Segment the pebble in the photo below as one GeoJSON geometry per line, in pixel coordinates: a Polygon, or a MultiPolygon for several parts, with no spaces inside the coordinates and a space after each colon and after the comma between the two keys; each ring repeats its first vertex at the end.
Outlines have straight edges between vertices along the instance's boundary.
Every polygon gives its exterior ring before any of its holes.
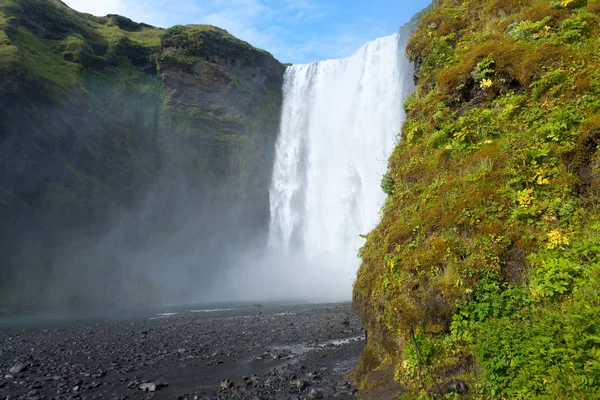
{"type": "Polygon", "coordinates": [[[323,393],[322,395],[321,389],[313,389],[315,388],[309,390],[308,397],[310,399],[322,399],[323,397],[323,393]]]}
{"type": "Polygon", "coordinates": [[[20,363],[11,368],[9,371],[12,374],[18,374],[28,369],[29,365],[29,363],[20,363]]]}
{"type": "Polygon", "coordinates": [[[146,392],[154,392],[157,390],[157,386],[154,382],[150,382],[148,383],[144,383],[139,386],[139,389],[146,392]]]}
{"type": "Polygon", "coordinates": [[[93,325],[78,324],[57,329],[0,332],[0,369],[7,371],[0,380],[0,399],[106,399],[167,398],[187,400],[223,400],[288,399],[301,400],[326,398],[347,400],[355,397],[354,390],[344,379],[361,352],[364,340],[342,345],[326,344],[331,340],[364,336],[364,331],[356,317],[350,315],[350,304],[315,306],[262,307],[260,311],[248,310],[209,314],[202,313],[155,320],[138,320],[97,323],[93,325]],[[166,377],[174,383],[168,386],[156,376],[166,377]],[[245,377],[235,371],[248,371],[245,377]],[[25,362],[22,355],[29,355],[25,362]],[[344,324],[347,317],[350,325],[344,324]]]}

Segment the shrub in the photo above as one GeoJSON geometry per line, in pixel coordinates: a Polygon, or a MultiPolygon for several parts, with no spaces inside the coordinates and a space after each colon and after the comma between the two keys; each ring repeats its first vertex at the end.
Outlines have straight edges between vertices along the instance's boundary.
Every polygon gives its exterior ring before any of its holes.
{"type": "Polygon", "coordinates": [[[170,47],[176,48],[180,48],[184,49],[188,47],[189,43],[189,39],[187,29],[185,26],[180,25],[176,25],[168,29],[161,38],[161,47],[165,48],[170,47]]]}
{"type": "Polygon", "coordinates": [[[495,71],[494,66],[495,68],[495,64],[494,59],[488,56],[478,63],[472,73],[472,76],[475,82],[478,83],[482,82],[482,81],[491,79],[494,75],[495,71]]]}
{"type": "Polygon", "coordinates": [[[558,37],[562,42],[567,43],[576,43],[586,38],[591,34],[591,30],[587,21],[578,16],[574,16],[574,17],[564,20],[558,33],[558,37]]]}
{"type": "Polygon", "coordinates": [[[389,196],[393,195],[395,190],[395,183],[393,179],[387,173],[383,178],[381,182],[381,187],[384,193],[385,193],[389,196]]]}
{"type": "Polygon", "coordinates": [[[552,17],[548,16],[537,22],[526,21],[516,22],[508,26],[507,30],[509,36],[518,40],[531,41],[549,36],[551,32],[551,27],[547,25],[552,19],[552,17]]]}

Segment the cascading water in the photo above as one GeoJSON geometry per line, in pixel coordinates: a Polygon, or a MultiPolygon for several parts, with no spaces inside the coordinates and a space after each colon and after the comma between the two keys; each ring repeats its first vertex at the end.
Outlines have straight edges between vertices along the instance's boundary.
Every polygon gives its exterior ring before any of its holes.
{"type": "Polygon", "coordinates": [[[402,102],[413,89],[412,79],[413,69],[403,52],[409,35],[395,34],[367,43],[355,54],[347,59],[326,61],[288,67],[285,75],[283,111],[280,134],[276,147],[276,158],[270,195],[271,218],[269,247],[272,252],[283,255],[274,272],[281,276],[301,274],[316,283],[332,297],[349,298],[359,261],[356,254],[362,243],[360,236],[373,228],[378,219],[378,212],[386,197],[380,188],[381,179],[386,170],[388,157],[393,149],[404,118],[402,102]]]}

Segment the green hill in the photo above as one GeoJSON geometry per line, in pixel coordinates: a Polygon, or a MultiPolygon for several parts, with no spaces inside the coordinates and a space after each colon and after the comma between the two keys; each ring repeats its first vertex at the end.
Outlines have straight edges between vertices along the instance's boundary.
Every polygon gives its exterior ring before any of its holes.
{"type": "Polygon", "coordinates": [[[185,276],[184,285],[195,292],[211,284],[207,271],[216,270],[227,254],[226,248],[259,236],[268,227],[268,193],[281,105],[284,66],[263,50],[257,49],[216,27],[193,25],[160,29],[116,15],[96,17],[74,11],[58,0],[0,0],[0,219],[0,299],[8,302],[65,301],[79,303],[148,301],[140,291],[157,301],[166,296],[186,299],[187,293],[171,293],[164,275],[185,276]],[[183,268],[181,260],[188,248],[198,252],[183,268]]]}
{"type": "Polygon", "coordinates": [[[407,50],[416,67],[417,90],[404,104],[407,114],[401,140],[392,155],[381,187],[389,196],[383,208],[381,223],[367,235],[367,242],[360,252],[362,263],[354,289],[354,307],[368,329],[368,343],[355,373],[365,398],[376,398],[387,389],[390,398],[552,399],[594,399],[600,394],[600,151],[600,1],[475,0],[462,1],[440,0],[425,14],[407,50]]]}

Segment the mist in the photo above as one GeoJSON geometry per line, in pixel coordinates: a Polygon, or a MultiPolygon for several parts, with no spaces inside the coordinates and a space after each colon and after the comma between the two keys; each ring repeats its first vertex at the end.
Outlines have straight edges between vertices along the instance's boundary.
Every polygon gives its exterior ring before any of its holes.
{"type": "Polygon", "coordinates": [[[225,83],[221,91],[207,91],[193,81],[220,60],[198,61],[192,76],[178,70],[162,72],[158,81],[151,68],[135,75],[138,82],[157,89],[140,91],[140,83],[123,87],[122,77],[93,76],[85,82],[86,92],[62,106],[35,97],[43,106],[32,110],[30,97],[3,100],[8,115],[0,126],[3,155],[2,161],[0,214],[6,222],[0,230],[0,302],[17,307],[73,309],[118,308],[155,304],[285,301],[312,302],[349,300],[360,261],[357,254],[364,240],[360,238],[377,224],[385,196],[379,186],[404,118],[402,102],[413,89],[412,68],[404,53],[410,27],[400,33],[370,42],[348,59],[293,66],[284,70],[271,56],[260,54],[258,65],[239,62],[234,54],[225,63],[231,76],[247,78],[249,87],[225,83]],[[212,120],[194,111],[199,106],[212,120]]]}
{"type": "MultiPolygon", "coordinates": [[[[261,246],[267,227],[253,224],[250,208],[239,195],[230,193],[212,198],[193,189],[186,180],[180,178],[183,174],[179,165],[166,164],[161,167],[160,173],[145,191],[127,207],[121,206],[93,211],[98,214],[90,225],[87,218],[74,220],[67,215],[50,214],[22,216],[17,224],[23,229],[5,245],[9,244],[11,258],[3,267],[12,266],[13,273],[7,286],[14,288],[13,295],[16,302],[50,305],[59,308],[106,306],[117,307],[139,304],[156,304],[211,301],[219,276],[251,247],[261,246]]],[[[212,190],[224,192],[226,186],[213,187],[212,190]]]]}
{"type": "MultiPolygon", "coordinates": [[[[55,308],[126,307],[138,305],[212,300],[215,282],[249,249],[262,246],[268,231],[269,207],[268,190],[271,179],[275,144],[279,127],[284,66],[269,55],[241,42],[228,41],[224,47],[220,30],[200,31],[196,40],[205,40],[193,66],[183,70],[155,60],[139,50],[124,47],[113,65],[102,64],[99,70],[83,70],[78,85],[65,96],[45,81],[18,81],[13,93],[0,93],[0,107],[4,110],[0,124],[0,273],[0,303],[12,308],[55,308]]],[[[157,51],[172,53],[176,44],[166,40],[157,51]]],[[[119,16],[128,29],[143,29],[119,16]]]]}

